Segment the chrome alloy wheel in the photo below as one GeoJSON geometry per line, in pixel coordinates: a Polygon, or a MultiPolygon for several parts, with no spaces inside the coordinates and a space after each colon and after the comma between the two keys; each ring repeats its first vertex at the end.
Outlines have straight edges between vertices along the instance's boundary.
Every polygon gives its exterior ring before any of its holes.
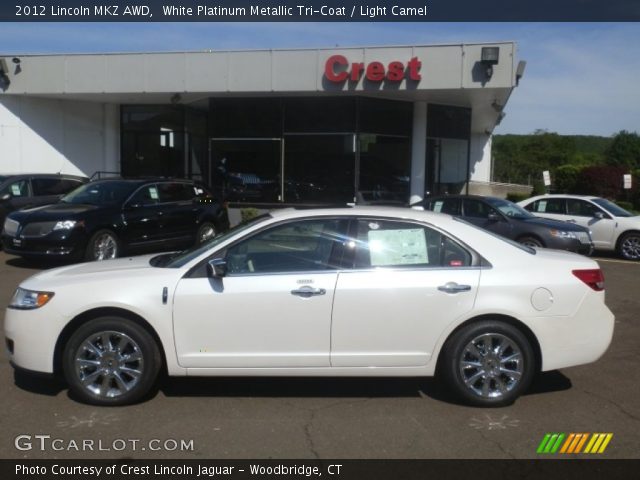
{"type": "Polygon", "coordinates": [[[620,249],[624,258],[632,260],[636,260],[640,259],[640,235],[629,235],[623,239],[621,244],[620,249]]]}
{"type": "Polygon", "coordinates": [[[198,239],[199,243],[203,243],[208,240],[214,237],[215,237],[216,233],[215,228],[210,224],[205,224],[200,228],[199,233],[199,237],[198,239]]]}
{"type": "Polygon", "coordinates": [[[144,359],[140,346],[130,337],[123,333],[115,331],[104,331],[93,334],[82,342],[75,355],[75,372],[81,383],[88,392],[99,397],[110,398],[118,397],[134,388],[139,382],[142,376],[144,367],[144,359]]]}
{"type": "Polygon", "coordinates": [[[459,363],[459,371],[466,387],[477,396],[490,399],[499,399],[516,387],[520,381],[524,372],[523,355],[516,343],[504,335],[496,333],[487,333],[476,337],[464,347],[459,363]]]}
{"type": "Polygon", "coordinates": [[[93,256],[95,260],[103,260],[112,259],[116,258],[117,254],[117,242],[113,235],[109,233],[105,232],[96,237],[93,243],[93,256]]]}

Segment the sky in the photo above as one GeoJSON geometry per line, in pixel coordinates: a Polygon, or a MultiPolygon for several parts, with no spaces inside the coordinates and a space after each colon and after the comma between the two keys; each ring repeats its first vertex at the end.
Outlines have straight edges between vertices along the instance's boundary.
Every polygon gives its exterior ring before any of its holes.
{"type": "Polygon", "coordinates": [[[518,60],[527,60],[525,74],[506,107],[507,116],[495,132],[525,134],[541,129],[559,133],[610,136],[621,130],[640,132],[640,23],[370,23],[50,23],[38,24],[0,23],[0,54],[168,51],[186,51],[234,49],[395,45],[506,41],[515,41],[518,46],[518,60]]]}

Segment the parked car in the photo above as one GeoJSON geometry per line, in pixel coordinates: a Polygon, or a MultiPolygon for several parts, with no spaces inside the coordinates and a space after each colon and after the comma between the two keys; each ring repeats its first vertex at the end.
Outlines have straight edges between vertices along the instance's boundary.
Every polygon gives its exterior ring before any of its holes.
{"type": "Polygon", "coordinates": [[[28,209],[11,213],[5,221],[2,233],[2,242],[7,253],[27,257],[37,257],[72,258],[78,260],[101,260],[112,259],[127,253],[186,248],[196,242],[203,242],[229,226],[226,208],[219,202],[206,195],[204,188],[189,181],[154,179],[110,179],[90,182],[68,194],[57,203],[44,207],[28,209]]]}
{"type": "Polygon", "coordinates": [[[542,247],[566,250],[590,256],[593,250],[589,229],[568,223],[536,217],[513,202],[495,197],[455,195],[429,197],[420,203],[425,209],[448,214],[463,218],[467,221],[492,232],[531,247],[542,247]]]}
{"type": "Polygon", "coordinates": [[[628,260],[640,260],[640,217],[627,211],[610,201],[599,197],[589,196],[552,194],[533,197],[519,203],[522,207],[538,216],[573,223],[590,229],[595,249],[614,251],[620,256],[628,260]]]}
{"type": "Polygon", "coordinates": [[[9,213],[19,209],[49,204],[57,202],[61,197],[90,180],[86,177],[57,174],[14,174],[12,175],[0,175],[0,224],[4,224],[4,220],[9,213]]]}
{"type": "Polygon", "coordinates": [[[598,264],[589,258],[557,250],[531,249],[447,215],[394,207],[359,207],[309,210],[281,210],[256,218],[187,251],[67,266],[42,272],[24,281],[16,291],[5,314],[5,334],[12,364],[17,368],[63,375],[78,399],[100,405],[126,404],[143,398],[152,387],[161,368],[171,376],[431,376],[437,373],[462,400],[480,406],[506,405],[525,392],[535,373],[594,362],[606,351],[613,335],[614,317],[604,303],[604,279],[598,264]]]}

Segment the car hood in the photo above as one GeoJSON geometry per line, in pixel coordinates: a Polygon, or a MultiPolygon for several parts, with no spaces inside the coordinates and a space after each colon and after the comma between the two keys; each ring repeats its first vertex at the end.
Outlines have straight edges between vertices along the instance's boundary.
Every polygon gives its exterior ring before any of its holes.
{"type": "Polygon", "coordinates": [[[17,211],[10,214],[10,218],[21,223],[41,221],[49,221],[79,217],[87,213],[108,208],[110,209],[114,207],[108,207],[83,204],[72,204],[61,202],[17,211]]]}
{"type": "Polygon", "coordinates": [[[151,267],[149,260],[158,254],[145,255],[111,260],[90,262],[60,267],[41,272],[27,279],[21,286],[28,289],[53,290],[58,286],[76,284],[81,284],[85,285],[89,282],[97,282],[118,280],[124,284],[130,281],[136,282],[144,282],[151,277],[155,278],[167,275],[179,275],[178,269],[160,268],[151,267]]]}
{"type": "Polygon", "coordinates": [[[534,218],[521,219],[519,220],[529,224],[556,229],[567,231],[589,231],[586,228],[576,224],[568,222],[557,220],[538,217],[532,217],[534,218]]]}

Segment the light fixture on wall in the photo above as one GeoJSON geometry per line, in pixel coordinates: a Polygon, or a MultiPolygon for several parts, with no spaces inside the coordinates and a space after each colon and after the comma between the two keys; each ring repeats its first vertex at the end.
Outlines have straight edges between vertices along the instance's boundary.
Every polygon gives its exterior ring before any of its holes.
{"type": "Polygon", "coordinates": [[[499,113],[500,112],[502,112],[504,108],[504,105],[500,105],[495,98],[491,105],[494,110],[499,113]]]}
{"type": "Polygon", "coordinates": [[[481,63],[485,69],[485,75],[487,79],[491,79],[493,72],[493,66],[499,64],[499,47],[481,47],[481,63]]]}

